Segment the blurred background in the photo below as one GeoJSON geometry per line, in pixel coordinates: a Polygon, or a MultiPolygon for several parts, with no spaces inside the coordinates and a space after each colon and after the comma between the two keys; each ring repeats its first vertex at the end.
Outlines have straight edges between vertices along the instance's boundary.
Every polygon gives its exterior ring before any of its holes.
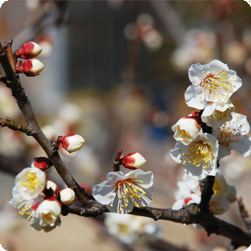
{"type": "MultiPolygon", "coordinates": [[[[205,1],[166,1],[147,0],[135,1],[121,0],[85,1],[9,0],[0,8],[0,41],[7,41],[13,39],[13,50],[19,49],[24,42],[35,41],[43,47],[43,53],[37,58],[45,64],[45,68],[35,79],[21,76],[21,80],[44,132],[52,142],[57,136],[73,132],[80,134],[85,138],[86,144],[78,153],[69,155],[61,150],[61,155],[70,171],[79,183],[91,191],[91,187],[105,179],[107,172],[112,171],[114,157],[121,148],[124,154],[138,151],[148,160],[143,171],[154,171],[154,198],[151,205],[157,207],[171,207],[175,200],[174,192],[183,174],[183,168],[175,163],[168,154],[175,144],[171,127],[181,117],[190,113],[192,109],[186,106],[183,93],[190,84],[187,72],[192,63],[205,64],[216,58],[228,64],[229,68],[236,71],[243,81],[243,85],[231,99],[236,107],[235,111],[247,115],[250,122],[251,74],[251,7],[244,1],[223,0],[205,1]]],[[[120,224],[119,230],[116,235],[107,222],[118,224],[115,219],[106,220],[106,216],[99,219],[80,218],[74,215],[61,217],[62,225],[49,233],[35,232],[29,227],[29,223],[17,215],[16,210],[8,205],[15,176],[23,167],[28,167],[34,157],[44,156],[43,152],[33,139],[5,128],[0,128],[0,244],[9,251],[69,250],[206,250],[231,250],[230,241],[215,235],[207,237],[205,231],[189,226],[168,222],[153,223],[146,220],[139,222],[136,235],[130,237],[130,231],[123,231],[130,220],[120,224]]],[[[251,212],[251,200],[250,193],[251,185],[250,158],[244,158],[239,154],[234,153],[221,161],[221,167],[228,183],[236,186],[238,197],[242,196],[247,209],[251,212]]],[[[8,89],[0,84],[0,117],[8,116],[21,123],[25,122],[8,89]]],[[[236,203],[232,203],[229,211],[220,217],[243,228],[236,203]]],[[[52,170],[47,174],[63,186],[61,178],[52,170]]]]}

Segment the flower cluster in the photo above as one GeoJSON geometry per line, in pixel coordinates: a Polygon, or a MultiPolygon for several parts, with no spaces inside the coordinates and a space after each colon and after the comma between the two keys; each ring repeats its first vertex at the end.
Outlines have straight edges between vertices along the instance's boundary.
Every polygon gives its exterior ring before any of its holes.
{"type": "Polygon", "coordinates": [[[49,168],[52,164],[48,159],[43,157],[39,157],[34,159],[31,166],[22,170],[15,178],[15,186],[13,187],[12,194],[13,198],[10,202],[11,205],[18,209],[19,214],[30,222],[32,227],[37,230],[43,229],[46,233],[47,232],[52,230],[60,224],[60,218],[61,208],[62,204],[69,205],[73,203],[75,199],[75,195],[74,191],[70,188],[66,188],[59,191],[57,186],[55,182],[48,180],[46,173],[44,171],[49,168]]]}
{"type": "Polygon", "coordinates": [[[191,65],[188,71],[189,78],[192,83],[187,89],[185,93],[185,100],[187,105],[200,110],[194,112],[178,121],[172,128],[174,132],[174,138],[178,141],[171,153],[171,157],[178,163],[183,165],[186,171],[186,175],[182,183],[179,183],[179,188],[175,195],[177,200],[173,207],[177,209],[190,203],[200,203],[200,198],[199,179],[203,179],[210,175],[215,177],[215,181],[213,189],[214,193],[210,201],[210,211],[214,214],[220,214],[224,212],[228,209],[229,203],[235,201],[235,189],[227,184],[223,177],[219,172],[219,163],[220,159],[230,154],[232,149],[239,152],[245,157],[249,156],[251,152],[251,139],[247,135],[250,129],[250,126],[245,115],[233,112],[235,108],[230,99],[233,93],[241,87],[242,81],[237,75],[235,71],[229,69],[227,65],[217,60],[214,60],[207,65],[195,64],[191,65]]]}
{"type": "Polygon", "coordinates": [[[93,195],[96,200],[100,203],[104,205],[112,212],[120,213],[125,214],[130,213],[134,207],[141,207],[149,205],[152,199],[152,193],[151,188],[153,184],[153,174],[151,171],[145,172],[137,168],[141,167],[146,161],[143,156],[136,152],[135,153],[131,153],[121,158],[120,160],[124,167],[135,170],[129,172],[125,174],[120,171],[111,172],[107,174],[107,181],[103,181],[102,183],[98,184],[93,187],[93,195]]]}
{"type": "MultiPolygon", "coordinates": [[[[209,205],[209,209],[212,214],[218,215],[222,214],[228,210],[230,203],[236,201],[236,189],[232,186],[228,185],[225,179],[218,169],[216,174],[214,183],[213,188],[213,194],[210,200],[209,205]]],[[[173,205],[172,209],[177,210],[182,208],[192,203],[200,204],[201,198],[201,187],[197,178],[189,176],[185,173],[182,181],[178,182],[178,188],[175,192],[175,197],[176,201],[173,205]]]]}

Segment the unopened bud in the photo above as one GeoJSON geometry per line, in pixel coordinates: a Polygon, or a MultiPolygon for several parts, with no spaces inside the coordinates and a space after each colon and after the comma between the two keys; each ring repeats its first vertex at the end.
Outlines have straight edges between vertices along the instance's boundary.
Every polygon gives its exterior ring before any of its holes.
{"type": "Polygon", "coordinates": [[[44,157],[36,157],[38,158],[34,158],[33,163],[32,161],[31,167],[35,167],[40,169],[40,170],[44,171],[53,165],[52,164],[52,163],[48,158],[44,157]]]}
{"type": "Polygon", "coordinates": [[[54,196],[58,197],[59,193],[58,187],[56,183],[55,182],[51,180],[47,180],[46,189],[39,195],[43,198],[50,198],[54,196]]]}
{"type": "Polygon", "coordinates": [[[140,168],[144,163],[145,165],[146,161],[144,157],[139,153],[137,152],[132,153],[128,154],[122,158],[122,163],[124,166],[125,167],[131,169],[135,169],[140,168]]]}
{"type": "Polygon", "coordinates": [[[60,193],[60,200],[62,204],[66,205],[70,205],[74,202],[76,195],[75,197],[75,193],[73,189],[69,188],[65,188],[61,190],[60,193]]]}
{"type": "Polygon", "coordinates": [[[20,60],[19,62],[16,66],[16,69],[17,73],[22,73],[26,75],[27,76],[35,76],[39,74],[44,68],[44,64],[37,59],[28,59],[22,62],[20,60]]]}
{"type": "Polygon", "coordinates": [[[28,43],[23,44],[21,48],[15,52],[15,56],[18,57],[20,57],[24,59],[29,59],[33,58],[37,56],[41,53],[42,49],[42,47],[36,43],[32,42],[28,42],[28,43]]]}
{"type": "Polygon", "coordinates": [[[59,137],[58,140],[62,145],[63,148],[70,153],[74,152],[80,149],[84,145],[85,141],[83,137],[77,134],[71,134],[61,137],[59,137]]]}

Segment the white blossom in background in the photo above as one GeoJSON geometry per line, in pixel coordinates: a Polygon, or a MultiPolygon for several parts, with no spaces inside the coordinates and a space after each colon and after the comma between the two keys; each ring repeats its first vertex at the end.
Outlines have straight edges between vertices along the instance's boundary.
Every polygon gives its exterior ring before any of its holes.
{"type": "Polygon", "coordinates": [[[131,212],[134,207],[140,207],[149,205],[152,199],[152,193],[151,188],[153,184],[153,174],[151,171],[145,172],[139,169],[137,169],[125,174],[120,171],[115,172],[111,172],[107,174],[107,180],[93,187],[93,195],[96,200],[107,207],[109,211],[119,213],[125,214],[131,212]]]}
{"type": "Polygon", "coordinates": [[[219,144],[217,140],[213,135],[206,133],[198,136],[191,144],[187,145],[182,144],[181,142],[177,142],[174,149],[170,152],[171,156],[177,163],[182,164],[185,169],[189,175],[202,179],[209,175],[215,175],[217,166],[217,161],[219,144]]]}
{"type": "Polygon", "coordinates": [[[191,65],[188,71],[189,78],[192,83],[187,89],[185,93],[185,99],[186,103],[189,107],[193,107],[197,109],[204,109],[208,102],[227,102],[233,93],[241,87],[242,83],[241,79],[237,75],[235,71],[229,69],[227,65],[218,60],[214,60],[207,64],[203,65],[199,64],[195,64],[191,65]]]}
{"type": "Polygon", "coordinates": [[[52,197],[52,198],[44,200],[40,203],[36,209],[35,213],[36,221],[30,225],[34,228],[34,229],[39,231],[42,229],[46,232],[48,232],[60,225],[60,219],[61,207],[60,203],[55,199],[57,198],[52,197]]]}
{"type": "Polygon", "coordinates": [[[132,248],[137,241],[138,241],[140,236],[145,236],[148,240],[153,241],[162,237],[162,228],[155,222],[149,219],[128,214],[121,215],[109,213],[110,214],[105,214],[105,218],[104,223],[107,229],[108,233],[112,236],[116,238],[122,243],[127,246],[132,248]]]}
{"type": "Polygon", "coordinates": [[[176,191],[174,192],[174,196],[176,200],[172,207],[173,210],[178,210],[192,203],[194,203],[199,204],[201,199],[200,195],[201,195],[200,187],[199,186],[199,182],[198,178],[192,177],[188,175],[185,173],[183,176],[183,180],[179,182],[178,183],[178,187],[176,191]]]}
{"type": "Polygon", "coordinates": [[[210,30],[193,28],[194,29],[187,30],[184,35],[184,39],[182,43],[176,48],[171,56],[171,60],[173,65],[180,70],[186,71],[189,66],[194,62],[200,62],[204,63],[208,62],[213,59],[216,55],[215,51],[216,43],[216,36],[214,32],[210,30]]]}
{"type": "Polygon", "coordinates": [[[226,122],[231,120],[232,119],[232,115],[231,113],[233,112],[235,108],[230,99],[226,102],[216,102],[212,103],[209,102],[205,107],[201,116],[201,120],[209,126],[215,128],[217,128],[224,124],[226,122]]]}
{"type": "Polygon", "coordinates": [[[227,122],[219,128],[218,129],[213,131],[213,135],[218,138],[219,144],[219,159],[231,154],[231,150],[234,150],[239,152],[245,157],[249,156],[251,153],[251,138],[247,136],[250,130],[250,126],[247,120],[247,116],[237,113],[232,113],[232,120],[227,122]]]}
{"type": "Polygon", "coordinates": [[[190,144],[191,142],[197,138],[201,129],[201,125],[197,122],[195,118],[191,117],[189,116],[179,119],[177,123],[174,125],[173,125],[171,129],[173,130],[174,134],[174,136],[173,136],[176,140],[181,142],[186,145],[190,144]]]}

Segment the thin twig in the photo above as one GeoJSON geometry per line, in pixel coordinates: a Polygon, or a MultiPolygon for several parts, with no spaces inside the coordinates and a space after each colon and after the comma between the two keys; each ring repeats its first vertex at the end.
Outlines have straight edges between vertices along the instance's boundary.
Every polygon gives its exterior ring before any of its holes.
{"type": "Polygon", "coordinates": [[[0,117],[0,126],[5,127],[7,127],[13,130],[16,130],[27,134],[27,135],[29,134],[29,130],[28,130],[27,126],[18,124],[13,120],[9,118],[4,119],[0,117]]]}

